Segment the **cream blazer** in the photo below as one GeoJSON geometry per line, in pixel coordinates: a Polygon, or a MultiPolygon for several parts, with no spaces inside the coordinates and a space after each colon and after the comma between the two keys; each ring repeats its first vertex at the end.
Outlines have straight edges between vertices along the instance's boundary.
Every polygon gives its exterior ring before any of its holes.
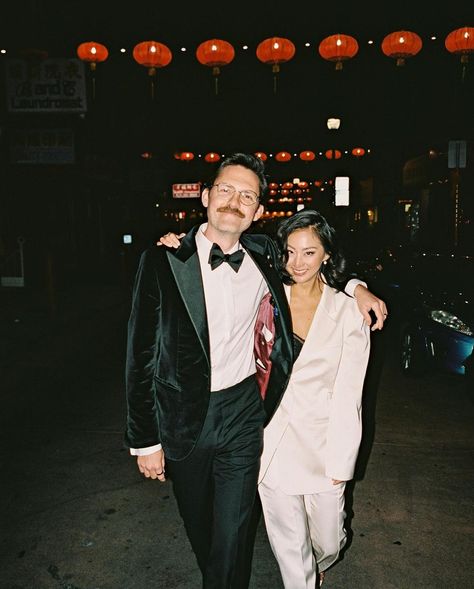
{"type": "MultiPolygon", "coordinates": [[[[277,410],[264,431],[264,446],[259,477],[259,483],[265,478],[265,483],[270,486],[278,486],[287,494],[308,494],[333,489],[331,479],[350,480],[353,476],[362,433],[361,414],[362,393],[370,349],[370,329],[365,323],[354,298],[325,285],[322,296],[300,354],[294,365],[288,387],[277,410]]],[[[290,299],[290,287],[286,285],[286,295],[290,299]]]]}

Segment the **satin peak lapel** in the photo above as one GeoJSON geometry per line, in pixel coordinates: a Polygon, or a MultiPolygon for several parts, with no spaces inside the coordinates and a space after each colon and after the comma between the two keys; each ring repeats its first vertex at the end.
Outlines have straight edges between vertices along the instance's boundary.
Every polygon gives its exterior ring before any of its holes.
{"type": "Polygon", "coordinates": [[[209,339],[203,286],[198,255],[196,250],[190,256],[183,260],[171,252],[167,252],[167,256],[180,293],[200,341],[208,362],[210,365],[209,343],[209,339]]]}

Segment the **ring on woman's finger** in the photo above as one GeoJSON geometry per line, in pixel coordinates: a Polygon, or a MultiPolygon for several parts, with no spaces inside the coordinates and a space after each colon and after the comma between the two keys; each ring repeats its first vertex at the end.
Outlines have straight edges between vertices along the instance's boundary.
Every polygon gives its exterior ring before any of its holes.
{"type": "Polygon", "coordinates": [[[156,476],[158,476],[162,475],[164,471],[163,470],[160,472],[155,473],[158,475],[156,476]]]}

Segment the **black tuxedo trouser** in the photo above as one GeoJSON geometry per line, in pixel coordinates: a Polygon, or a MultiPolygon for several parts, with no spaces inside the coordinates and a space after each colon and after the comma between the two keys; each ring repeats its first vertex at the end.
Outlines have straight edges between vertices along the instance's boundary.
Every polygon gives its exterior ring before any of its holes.
{"type": "Polygon", "coordinates": [[[183,461],[167,461],[167,471],[171,478],[178,506],[189,539],[203,576],[203,588],[208,589],[243,589],[248,587],[249,549],[246,543],[248,528],[256,495],[257,483],[263,440],[263,425],[265,418],[262,401],[253,375],[240,383],[227,389],[211,393],[209,406],[202,432],[192,453],[183,461]]]}

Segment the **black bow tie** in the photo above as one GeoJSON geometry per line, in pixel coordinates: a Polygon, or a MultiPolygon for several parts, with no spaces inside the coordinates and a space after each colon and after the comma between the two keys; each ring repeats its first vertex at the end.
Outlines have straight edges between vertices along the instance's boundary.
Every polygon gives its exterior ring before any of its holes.
{"type": "Polygon", "coordinates": [[[238,250],[230,254],[224,254],[220,246],[214,243],[210,251],[210,255],[208,260],[212,270],[218,267],[221,263],[226,262],[232,267],[235,272],[239,272],[238,271],[243,260],[245,254],[244,250],[238,250]]]}

